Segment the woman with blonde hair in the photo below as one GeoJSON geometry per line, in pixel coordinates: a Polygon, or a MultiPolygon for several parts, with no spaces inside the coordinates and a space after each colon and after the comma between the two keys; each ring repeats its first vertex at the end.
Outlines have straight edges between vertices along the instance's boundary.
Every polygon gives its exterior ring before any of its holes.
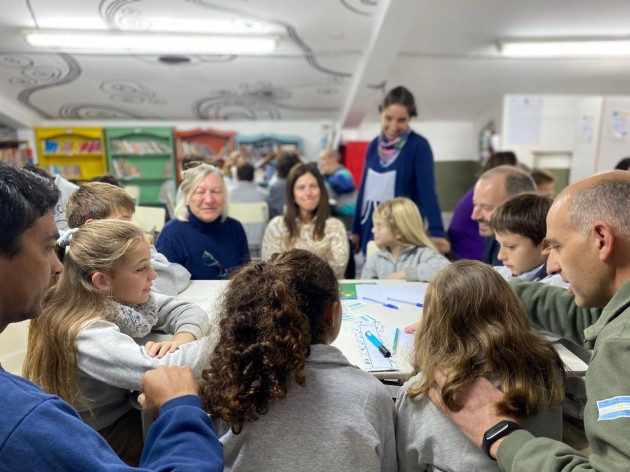
{"type": "Polygon", "coordinates": [[[407,471],[442,470],[469,472],[499,470],[497,463],[472,444],[429,399],[427,391],[438,388],[437,377],[445,376],[439,396],[449,410],[458,411],[461,406],[460,399],[477,379],[485,377],[502,391],[504,399],[496,405],[500,412],[516,419],[521,426],[536,435],[562,440],[562,411],[565,382],[563,364],[554,348],[533,331],[521,303],[504,279],[490,266],[477,261],[457,261],[434,278],[427,288],[422,319],[414,340],[413,377],[400,389],[397,400],[397,445],[400,470],[407,471]]]}
{"type": "Polygon", "coordinates": [[[204,371],[200,395],[204,406],[216,422],[218,435],[222,444],[226,471],[264,470],[277,472],[298,470],[319,471],[395,471],[397,467],[394,427],[395,412],[389,391],[372,375],[353,366],[337,348],[331,345],[339,334],[342,314],[338,283],[330,265],[307,250],[293,249],[263,261],[253,262],[239,269],[231,278],[220,306],[220,334],[208,368],[204,371]]]}
{"type": "Polygon", "coordinates": [[[222,173],[217,167],[207,164],[201,164],[184,171],[179,200],[175,209],[175,217],[165,224],[156,243],[156,249],[172,263],[177,263],[185,267],[191,274],[191,279],[202,279],[213,280],[226,278],[231,270],[250,261],[250,256],[246,234],[241,223],[227,216],[226,190],[222,173]]]}
{"type": "MultiPolygon", "coordinates": [[[[64,271],[47,293],[41,317],[30,323],[27,353],[23,366],[23,375],[47,392],[58,396],[74,406],[84,421],[100,433],[128,465],[138,465],[143,443],[142,425],[139,411],[130,402],[133,390],[141,391],[140,380],[144,373],[161,365],[188,365],[200,371],[201,338],[206,330],[207,316],[203,309],[193,304],[150,291],[157,274],[152,268],[150,248],[141,228],[131,222],[116,220],[99,220],[81,226],[72,236],[64,260],[64,271]],[[174,335],[170,340],[139,345],[136,341],[155,331],[174,335]]],[[[63,240],[60,245],[65,246],[69,241],[63,240]]]]}
{"type": "Polygon", "coordinates": [[[308,250],[328,262],[337,277],[342,278],[349,260],[350,248],[344,225],[339,219],[332,217],[326,188],[322,177],[315,164],[297,164],[291,170],[288,177],[285,196],[286,204],[284,215],[275,217],[270,221],[264,234],[261,253],[263,259],[269,259],[273,254],[295,248],[308,250]]]}
{"type": "Polygon", "coordinates": [[[411,281],[429,281],[441,270],[449,265],[449,260],[437,252],[433,244],[425,232],[420,213],[414,202],[404,197],[398,197],[381,203],[373,213],[373,226],[372,230],[375,242],[380,250],[368,258],[365,264],[361,275],[361,279],[401,279],[411,281]]]}

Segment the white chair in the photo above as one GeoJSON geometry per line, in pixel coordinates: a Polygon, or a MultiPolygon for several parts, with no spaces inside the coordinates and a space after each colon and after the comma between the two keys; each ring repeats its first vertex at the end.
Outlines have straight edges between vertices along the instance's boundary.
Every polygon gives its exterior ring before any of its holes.
{"type": "Polygon", "coordinates": [[[249,202],[245,203],[237,202],[228,202],[228,215],[237,220],[243,225],[247,237],[250,254],[252,258],[260,258],[262,242],[264,234],[269,218],[269,212],[267,202],[249,202]]]}
{"type": "Polygon", "coordinates": [[[372,240],[367,243],[366,250],[366,260],[373,254],[377,252],[379,249],[377,245],[374,240],[372,240]]]}
{"type": "Polygon", "coordinates": [[[28,335],[28,329],[30,321],[24,321],[22,322],[9,324],[0,335],[0,363],[5,370],[16,375],[21,375],[22,368],[22,364],[26,354],[28,335]]]}
{"type": "Polygon", "coordinates": [[[166,213],[166,209],[159,207],[137,206],[131,221],[136,222],[145,232],[156,237],[163,227],[165,223],[166,213]]]}
{"type": "Polygon", "coordinates": [[[136,204],[139,202],[140,195],[141,191],[140,186],[136,185],[127,185],[123,186],[123,188],[134,200],[136,204]]]}

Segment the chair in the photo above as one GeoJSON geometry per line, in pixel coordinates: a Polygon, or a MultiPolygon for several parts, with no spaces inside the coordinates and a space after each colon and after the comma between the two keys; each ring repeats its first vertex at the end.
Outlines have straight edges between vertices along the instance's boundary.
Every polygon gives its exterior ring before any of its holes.
{"type": "Polygon", "coordinates": [[[123,188],[134,200],[136,204],[139,202],[140,194],[141,191],[140,186],[136,185],[127,185],[123,186],[123,188]]]}
{"type": "Polygon", "coordinates": [[[228,215],[237,220],[243,225],[248,241],[249,250],[251,258],[260,258],[262,242],[264,234],[269,218],[269,212],[267,202],[249,202],[245,203],[237,202],[229,202],[228,207],[228,215]]]}
{"type": "Polygon", "coordinates": [[[374,240],[372,240],[367,243],[366,250],[366,260],[373,254],[377,252],[379,249],[377,245],[374,240]]]}
{"type": "Polygon", "coordinates": [[[145,232],[156,237],[163,227],[166,219],[166,209],[159,207],[137,206],[131,221],[136,222],[145,232]]]}
{"type": "Polygon", "coordinates": [[[16,375],[21,375],[23,361],[26,354],[28,335],[29,320],[21,322],[9,324],[0,335],[0,363],[5,370],[16,375]]]}

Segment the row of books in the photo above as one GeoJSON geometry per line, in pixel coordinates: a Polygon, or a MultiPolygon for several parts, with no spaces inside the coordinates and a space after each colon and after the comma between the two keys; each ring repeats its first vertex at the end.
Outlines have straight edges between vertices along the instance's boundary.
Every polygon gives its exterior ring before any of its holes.
{"type": "Polygon", "coordinates": [[[161,143],[154,141],[139,141],[117,140],[112,140],[111,144],[115,153],[138,154],[168,154],[171,152],[170,148],[161,143]]]}
{"type": "Polygon", "coordinates": [[[27,164],[32,164],[33,162],[32,156],[30,150],[25,148],[9,148],[7,149],[0,149],[0,161],[16,167],[22,167],[27,164]]]}
{"type": "MultiPolygon", "coordinates": [[[[112,163],[116,177],[125,179],[142,178],[142,175],[140,169],[128,160],[123,158],[116,159],[112,159],[112,163]]],[[[166,179],[172,177],[173,169],[171,161],[169,160],[164,163],[162,173],[162,177],[166,179]]]]}
{"type": "Polygon", "coordinates": [[[81,166],[74,164],[70,164],[66,165],[48,165],[44,168],[52,175],[58,174],[62,177],[66,179],[80,179],[83,177],[82,173],[81,166]]]}
{"type": "Polygon", "coordinates": [[[101,141],[97,140],[75,141],[66,140],[62,141],[50,140],[44,140],[44,154],[77,154],[100,153],[102,150],[102,146],[101,141]]]}

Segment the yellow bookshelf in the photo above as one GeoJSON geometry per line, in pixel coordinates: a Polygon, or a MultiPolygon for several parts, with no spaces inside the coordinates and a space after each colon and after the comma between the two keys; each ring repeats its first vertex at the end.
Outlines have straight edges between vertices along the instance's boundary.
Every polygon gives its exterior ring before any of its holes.
{"type": "Polygon", "coordinates": [[[87,181],[96,176],[107,172],[107,165],[102,128],[36,128],[35,132],[38,152],[38,164],[52,174],[58,174],[65,178],[79,183],[87,181]]]}

